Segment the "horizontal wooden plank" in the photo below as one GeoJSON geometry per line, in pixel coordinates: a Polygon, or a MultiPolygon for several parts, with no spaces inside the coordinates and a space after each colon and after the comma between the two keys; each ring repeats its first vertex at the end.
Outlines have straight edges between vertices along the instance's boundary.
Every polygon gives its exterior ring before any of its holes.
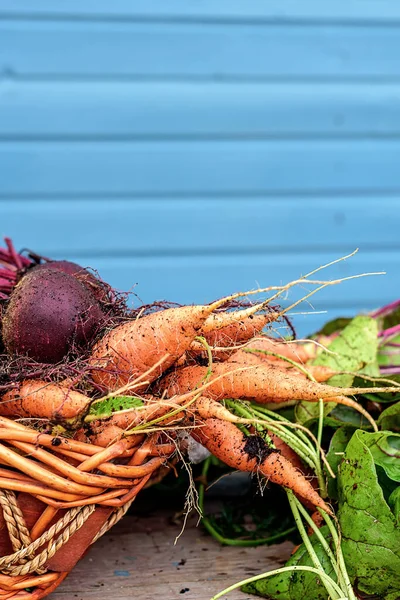
{"type": "Polygon", "coordinates": [[[12,81],[0,86],[0,137],[141,137],[252,136],[257,138],[265,136],[283,136],[400,135],[400,87],[399,83],[373,85],[365,83],[311,83],[159,82],[78,82],[12,81]]]}
{"type": "Polygon", "coordinates": [[[104,196],[108,194],[225,194],[322,192],[386,192],[400,189],[400,172],[398,165],[400,140],[373,140],[316,140],[246,141],[235,143],[224,141],[142,142],[109,142],[105,143],[87,142],[54,142],[0,143],[0,196],[5,197],[12,195],[90,194],[104,196]]]}
{"type": "MultiPolygon", "coordinates": [[[[278,568],[283,565],[291,553],[293,545],[288,541],[283,544],[253,548],[241,548],[225,546],[217,542],[199,526],[197,514],[193,510],[182,533],[176,514],[183,509],[181,500],[176,498],[173,508],[165,509],[158,500],[157,509],[151,508],[157,502],[151,497],[145,495],[148,505],[135,515],[130,514],[116,525],[90,549],[89,553],[76,566],[70,575],[52,595],[53,600],[98,600],[102,597],[117,600],[179,600],[187,598],[191,600],[208,600],[219,591],[238,581],[249,577],[256,573],[278,568]]],[[[250,600],[250,596],[234,589],[225,600],[250,600]]],[[[138,502],[145,506],[145,500],[139,495],[138,502]]],[[[265,491],[267,504],[269,496],[265,491]]]]}
{"type": "Polygon", "coordinates": [[[143,18],[172,18],[181,19],[185,18],[240,19],[270,19],[277,20],[294,19],[360,21],[362,22],[376,20],[391,23],[393,19],[400,19],[400,8],[397,2],[390,0],[371,0],[361,3],[354,0],[338,0],[334,2],[324,3],[317,0],[270,0],[266,2],[262,0],[218,0],[204,0],[197,2],[190,0],[171,0],[167,2],[160,0],[115,0],[111,3],[107,0],[70,0],[56,3],[52,0],[18,0],[2,0],[0,8],[0,16],[68,18],[143,18]]]}
{"type": "Polygon", "coordinates": [[[306,26],[270,24],[256,24],[164,23],[135,22],[33,21],[0,21],[0,64],[2,71],[10,76],[119,77],[123,76],[142,77],[262,78],[267,77],[338,77],[342,78],[367,77],[399,77],[400,63],[397,59],[400,51],[400,26],[353,26],[343,27],[336,25],[306,26]]]}
{"type": "Polygon", "coordinates": [[[47,256],[75,253],[88,257],[117,256],[204,255],[229,254],[286,253],[327,250],[338,253],[358,247],[362,250],[400,249],[399,233],[400,229],[399,200],[395,197],[358,197],[347,196],[334,198],[313,197],[261,198],[246,197],[181,199],[125,199],[113,198],[90,200],[79,198],[72,200],[55,199],[31,201],[0,200],[1,227],[0,234],[12,237],[17,247],[28,247],[47,256]]]}

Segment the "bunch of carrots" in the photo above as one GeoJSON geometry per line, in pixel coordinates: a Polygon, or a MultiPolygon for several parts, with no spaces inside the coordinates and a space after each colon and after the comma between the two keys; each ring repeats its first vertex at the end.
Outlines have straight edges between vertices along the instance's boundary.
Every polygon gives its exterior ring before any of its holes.
{"type": "MultiPolygon", "coordinates": [[[[6,342],[0,390],[0,415],[63,427],[66,435],[104,447],[126,436],[142,437],[158,430],[179,447],[178,430],[184,429],[218,458],[235,469],[259,473],[270,481],[290,489],[308,506],[321,508],[330,513],[330,509],[290,448],[273,433],[267,441],[258,434],[254,420],[235,415],[222,403],[226,398],[278,406],[288,401],[337,402],[361,412],[375,428],[374,420],[352,396],[368,389],[334,387],[326,383],[335,373],[331,368],[310,365],[318,346],[312,343],[278,340],[265,333],[265,328],[284,317],[299,301],[282,311],[273,304],[282,294],[298,283],[316,286],[306,297],[324,287],[340,282],[311,279],[317,270],[290,284],[234,294],[205,305],[176,306],[154,311],[148,310],[111,314],[109,293],[104,304],[99,294],[93,301],[99,304],[103,316],[98,328],[92,326],[90,339],[81,340],[78,348],[66,341],[61,347],[73,347],[75,353],[51,364],[39,362],[25,341],[21,350],[6,342]],[[258,304],[244,303],[240,299],[256,294],[272,294],[258,304]],[[13,364],[21,365],[26,358],[24,377],[11,378],[13,364]],[[69,372],[61,369],[69,363],[69,372]]],[[[25,281],[44,264],[50,272],[50,260],[33,255],[19,259],[12,245],[0,255],[4,273],[0,272],[0,282],[4,282],[1,314],[7,316],[8,305],[15,303],[25,281]]],[[[41,340],[42,348],[57,324],[48,319],[51,325],[41,340]]],[[[83,281],[98,290],[92,279],[85,277],[83,281]]],[[[83,268],[77,269],[81,284],[83,268]]],[[[12,306],[19,319],[21,312],[12,306]]]]}

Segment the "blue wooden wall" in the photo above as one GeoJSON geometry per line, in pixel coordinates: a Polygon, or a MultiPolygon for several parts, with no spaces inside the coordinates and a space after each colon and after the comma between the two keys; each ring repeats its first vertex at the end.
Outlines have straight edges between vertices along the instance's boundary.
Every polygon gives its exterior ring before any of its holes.
{"type": "MultiPolygon", "coordinates": [[[[13,236],[17,247],[27,246],[52,257],[65,257],[96,268],[104,278],[123,290],[132,286],[143,302],[164,298],[184,302],[204,302],[235,290],[285,282],[358,247],[358,257],[330,269],[329,276],[337,277],[363,271],[387,271],[387,276],[353,281],[321,292],[313,303],[314,310],[328,310],[330,316],[371,308],[400,296],[399,243],[400,143],[400,3],[393,0],[115,0],[0,0],[0,234],[13,236]]],[[[314,330],[327,315],[296,317],[300,333],[314,330]]]]}

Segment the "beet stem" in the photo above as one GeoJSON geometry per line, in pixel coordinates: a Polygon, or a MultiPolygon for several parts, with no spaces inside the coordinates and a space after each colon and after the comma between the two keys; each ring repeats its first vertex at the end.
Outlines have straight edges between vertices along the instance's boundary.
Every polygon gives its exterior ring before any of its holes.
{"type": "Polygon", "coordinates": [[[369,315],[373,318],[376,318],[384,316],[393,312],[396,308],[400,306],[400,299],[397,300],[392,302],[385,306],[380,308],[375,311],[369,315]]]}
{"type": "Polygon", "coordinates": [[[392,327],[385,330],[381,331],[378,333],[378,337],[381,337],[386,338],[396,334],[400,333],[400,324],[397,325],[392,327]]]}
{"type": "Polygon", "coordinates": [[[14,247],[14,246],[10,238],[6,237],[4,239],[10,253],[18,269],[18,270],[22,270],[23,266],[22,262],[14,247]]]}

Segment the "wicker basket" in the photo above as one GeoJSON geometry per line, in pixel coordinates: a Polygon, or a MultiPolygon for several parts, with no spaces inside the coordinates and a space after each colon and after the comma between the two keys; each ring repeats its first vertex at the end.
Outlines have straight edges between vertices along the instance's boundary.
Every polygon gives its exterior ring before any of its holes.
{"type": "Polygon", "coordinates": [[[6,418],[0,417],[0,541],[0,600],[11,598],[35,600],[45,597],[58,586],[90,546],[125,514],[138,493],[158,471],[175,450],[173,445],[160,442],[159,434],[126,437],[105,448],[81,441],[42,433],[6,418]]]}

